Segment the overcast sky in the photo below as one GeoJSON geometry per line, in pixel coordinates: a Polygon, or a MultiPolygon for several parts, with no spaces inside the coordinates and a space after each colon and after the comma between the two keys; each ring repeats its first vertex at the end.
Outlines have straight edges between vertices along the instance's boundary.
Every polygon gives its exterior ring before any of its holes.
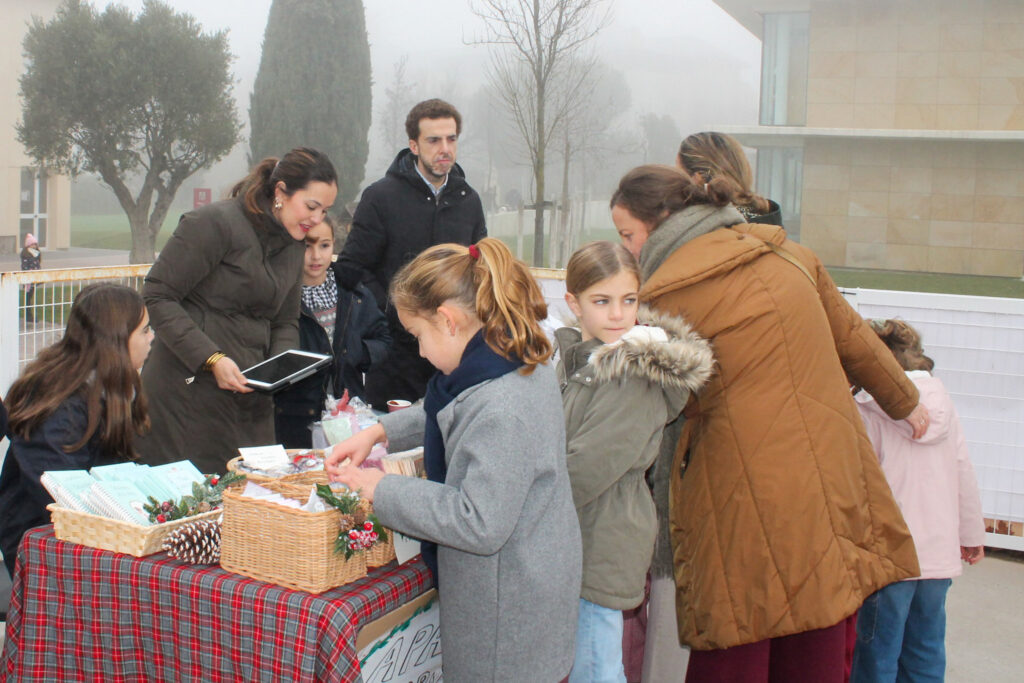
{"type": "MultiPolygon", "coordinates": [[[[624,72],[631,87],[632,108],[637,113],[671,114],[683,135],[720,124],[756,123],[760,52],[760,42],[710,0],[615,0],[610,21],[594,42],[602,61],[624,72]]],[[[416,79],[430,79],[424,85],[438,90],[457,83],[457,93],[431,92],[427,95],[451,99],[459,106],[458,98],[470,95],[482,82],[487,47],[467,44],[480,34],[481,22],[470,12],[468,0],[364,0],[373,71],[375,113],[396,61],[404,55],[409,55],[409,73],[416,79]]],[[[237,84],[235,92],[241,118],[247,122],[248,101],[258,64],[270,0],[169,0],[171,7],[194,15],[206,30],[228,28],[237,84]]],[[[121,0],[117,3],[135,11],[142,10],[143,0],[121,0]]],[[[379,176],[382,169],[367,168],[368,180],[379,176]]],[[[95,5],[100,8],[116,3],[96,0],[95,5]]],[[[379,137],[371,130],[371,141],[379,137]]]]}

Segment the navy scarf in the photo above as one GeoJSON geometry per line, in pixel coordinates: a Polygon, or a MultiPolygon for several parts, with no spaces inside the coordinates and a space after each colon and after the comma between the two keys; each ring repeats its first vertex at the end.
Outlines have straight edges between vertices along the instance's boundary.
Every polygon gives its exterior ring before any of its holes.
{"type": "MultiPolygon", "coordinates": [[[[429,481],[442,483],[446,480],[447,468],[444,443],[437,419],[437,414],[464,391],[482,382],[500,377],[521,367],[524,363],[516,357],[510,360],[503,357],[488,346],[481,329],[468,342],[457,367],[448,375],[438,372],[429,380],[423,406],[426,417],[424,433],[424,468],[429,481]]],[[[437,543],[421,541],[421,550],[423,559],[437,580],[437,543]]]]}

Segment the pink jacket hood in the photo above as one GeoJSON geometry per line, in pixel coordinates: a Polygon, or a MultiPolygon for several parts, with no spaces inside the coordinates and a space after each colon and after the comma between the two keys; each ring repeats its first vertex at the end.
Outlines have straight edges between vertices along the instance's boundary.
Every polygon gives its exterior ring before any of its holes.
{"type": "Polygon", "coordinates": [[[881,409],[871,396],[862,391],[855,397],[869,436],[916,545],[922,578],[950,578],[961,574],[960,546],[979,546],[984,544],[985,536],[980,499],[975,474],[966,447],[964,435],[953,403],[941,380],[922,370],[906,373],[919,390],[920,401],[928,409],[931,423],[921,440],[913,440],[911,427],[904,420],[892,421],[881,409]]]}

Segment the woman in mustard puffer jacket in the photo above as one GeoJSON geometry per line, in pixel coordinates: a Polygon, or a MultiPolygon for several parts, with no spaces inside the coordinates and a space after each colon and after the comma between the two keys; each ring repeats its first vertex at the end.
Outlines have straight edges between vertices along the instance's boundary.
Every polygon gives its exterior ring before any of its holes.
{"type": "Polygon", "coordinates": [[[781,227],[746,224],[731,203],[731,185],[712,178],[706,187],[675,168],[645,165],[626,174],[612,200],[612,215],[623,241],[638,252],[645,282],[640,299],[658,310],[685,318],[713,345],[717,368],[707,387],[689,404],[671,478],[671,530],[677,588],[677,615],[681,640],[693,648],[687,680],[843,680],[846,619],[877,588],[919,573],[913,542],[876,459],[849,390],[851,381],[868,389],[892,419],[908,418],[919,434],[928,422],[915,388],[881,342],[843,298],[814,252],[788,241],[781,227]]]}

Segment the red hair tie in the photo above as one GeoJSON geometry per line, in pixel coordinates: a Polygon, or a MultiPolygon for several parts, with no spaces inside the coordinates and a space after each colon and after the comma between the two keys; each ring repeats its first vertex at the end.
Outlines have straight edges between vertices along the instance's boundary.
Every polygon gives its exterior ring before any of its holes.
{"type": "Polygon", "coordinates": [[[480,251],[476,244],[472,244],[468,246],[468,252],[471,259],[475,260],[479,260],[480,256],[480,251]]]}

